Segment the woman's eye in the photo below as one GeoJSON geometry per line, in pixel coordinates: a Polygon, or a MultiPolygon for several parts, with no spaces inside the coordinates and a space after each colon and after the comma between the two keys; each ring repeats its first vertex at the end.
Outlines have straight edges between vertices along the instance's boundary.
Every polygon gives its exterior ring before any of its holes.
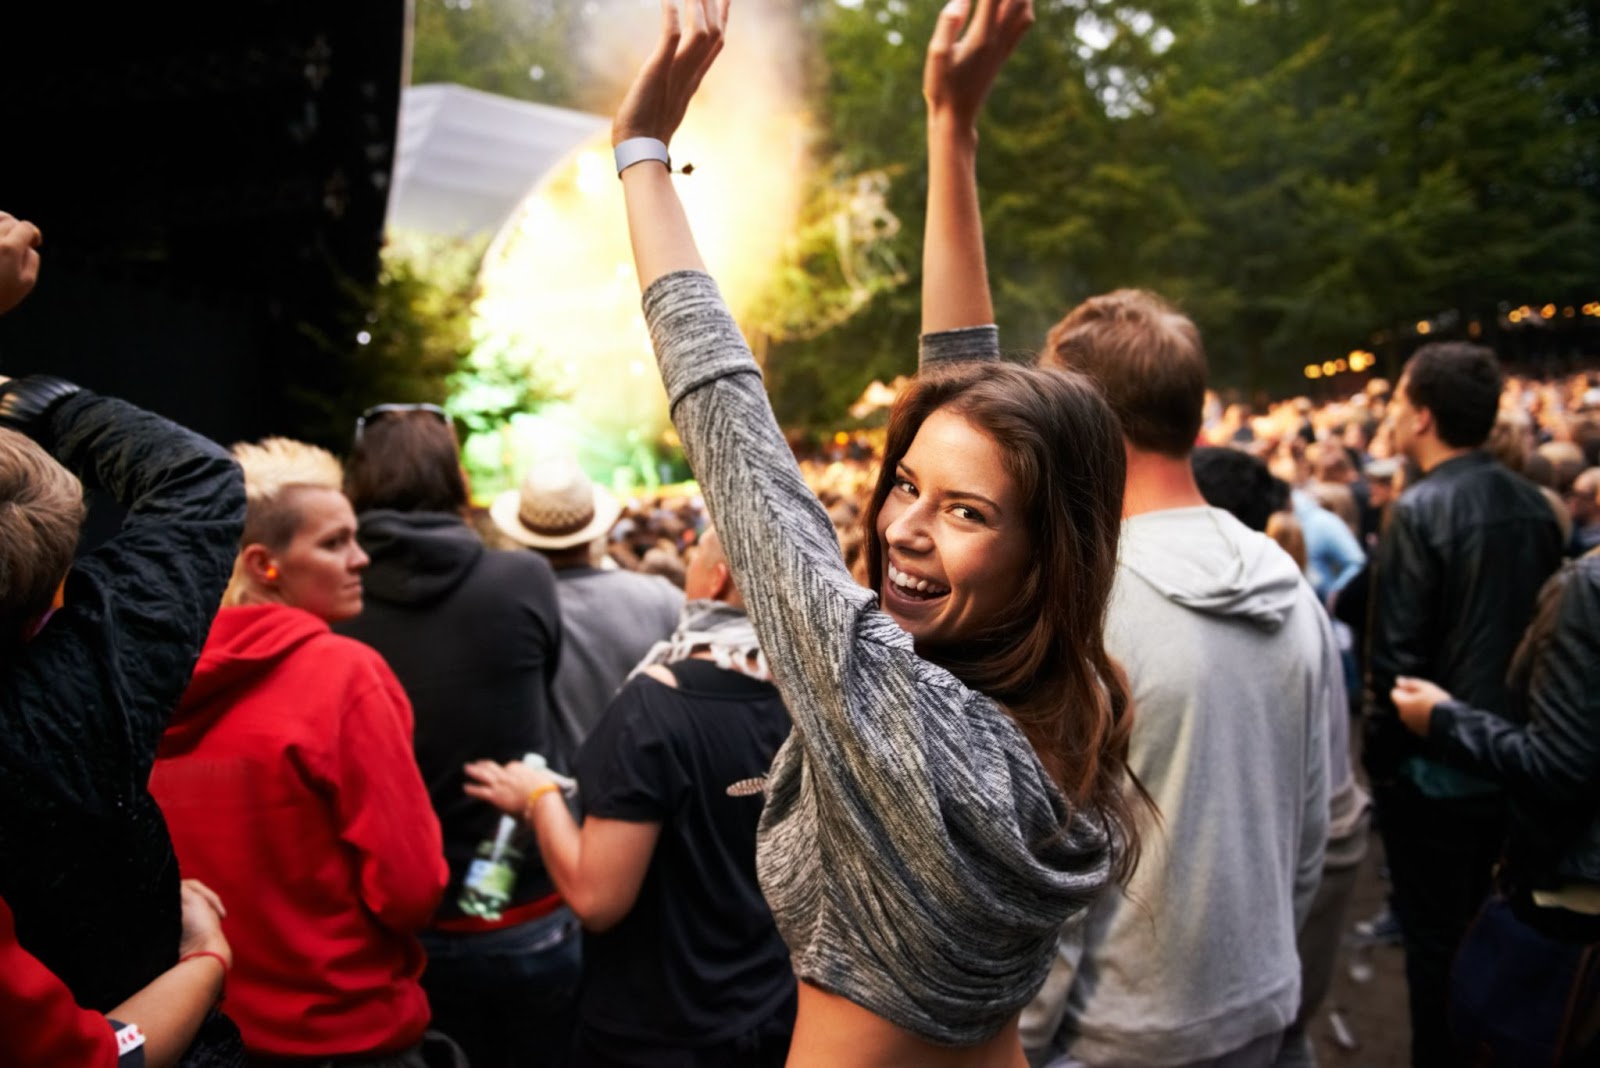
{"type": "Polygon", "coordinates": [[[915,486],[908,480],[904,478],[897,478],[893,484],[895,489],[911,494],[915,494],[915,486]]]}
{"type": "Polygon", "coordinates": [[[986,522],[985,518],[982,513],[970,507],[962,505],[957,505],[952,512],[960,518],[970,521],[981,523],[986,522]]]}

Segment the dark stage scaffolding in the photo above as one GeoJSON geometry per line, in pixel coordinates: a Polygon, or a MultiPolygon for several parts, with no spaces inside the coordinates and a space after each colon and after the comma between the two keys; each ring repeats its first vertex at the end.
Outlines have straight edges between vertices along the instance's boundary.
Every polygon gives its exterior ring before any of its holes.
{"type": "Polygon", "coordinates": [[[0,322],[0,374],[53,373],[142,404],[226,443],[274,432],[314,437],[341,448],[317,399],[342,393],[360,314],[358,294],[376,278],[411,18],[405,0],[338,0],[320,3],[237,0],[213,5],[38,4],[7,13],[0,76],[0,209],[33,221],[44,231],[42,280],[31,299],[0,322]]]}

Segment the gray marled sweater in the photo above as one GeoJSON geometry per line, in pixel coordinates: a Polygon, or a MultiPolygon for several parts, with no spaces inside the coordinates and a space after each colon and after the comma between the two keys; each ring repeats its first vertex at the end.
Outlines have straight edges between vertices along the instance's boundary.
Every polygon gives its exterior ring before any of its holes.
{"type": "MultiPolygon", "coordinates": [[[[935,1043],[972,1045],[995,1035],[1038,990],[1049,968],[1060,927],[1106,886],[1110,854],[1105,830],[1068,806],[1017,727],[1001,708],[914,652],[911,638],[877,607],[877,596],[855,583],[843,562],[830,519],[802,479],[771,412],[757,366],[709,275],[680,271],[657,280],[644,294],[644,308],[677,428],[795,727],[772,767],[758,841],[758,876],[799,976],[935,1043]]],[[[949,340],[965,348],[985,343],[974,331],[958,331],[949,340]]]]}

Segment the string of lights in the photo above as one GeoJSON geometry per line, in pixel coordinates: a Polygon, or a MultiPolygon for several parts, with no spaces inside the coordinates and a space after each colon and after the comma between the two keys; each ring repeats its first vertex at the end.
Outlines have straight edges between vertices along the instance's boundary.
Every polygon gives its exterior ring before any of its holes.
{"type": "MultiPolygon", "coordinates": [[[[1504,326],[1541,325],[1561,319],[1575,319],[1581,317],[1600,318],[1600,299],[1583,304],[1559,306],[1550,302],[1542,306],[1524,305],[1503,313],[1504,326]]],[[[1346,357],[1310,363],[1303,368],[1303,376],[1310,380],[1317,380],[1348,372],[1364,372],[1376,366],[1376,357],[1369,351],[1357,349],[1350,352],[1346,357]]],[[[1434,323],[1429,320],[1420,320],[1414,325],[1417,335],[1428,336],[1434,331],[1434,323]]],[[[1482,333],[1481,324],[1475,320],[1468,324],[1468,334],[1476,338],[1482,333]]]]}

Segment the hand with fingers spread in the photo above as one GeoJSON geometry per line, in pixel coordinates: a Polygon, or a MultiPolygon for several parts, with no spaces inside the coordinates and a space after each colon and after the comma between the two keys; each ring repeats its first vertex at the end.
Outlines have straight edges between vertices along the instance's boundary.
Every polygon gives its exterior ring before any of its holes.
{"type": "Polygon", "coordinates": [[[20,220],[4,212],[0,212],[0,315],[7,313],[24,299],[34,287],[40,266],[40,258],[37,250],[43,239],[38,227],[24,220],[20,220]]]}
{"type": "Polygon", "coordinates": [[[633,138],[646,137],[669,143],[707,71],[723,47],[723,36],[729,10],[729,0],[682,0],[683,10],[681,16],[676,0],[662,0],[662,32],[655,49],[644,64],[620,106],[613,125],[613,145],[633,138]]]}
{"type": "Polygon", "coordinates": [[[947,120],[968,127],[973,126],[1001,68],[1035,20],[1033,0],[978,0],[970,22],[966,20],[974,0],[949,0],[939,15],[926,55],[923,86],[930,122],[947,120]]]}

